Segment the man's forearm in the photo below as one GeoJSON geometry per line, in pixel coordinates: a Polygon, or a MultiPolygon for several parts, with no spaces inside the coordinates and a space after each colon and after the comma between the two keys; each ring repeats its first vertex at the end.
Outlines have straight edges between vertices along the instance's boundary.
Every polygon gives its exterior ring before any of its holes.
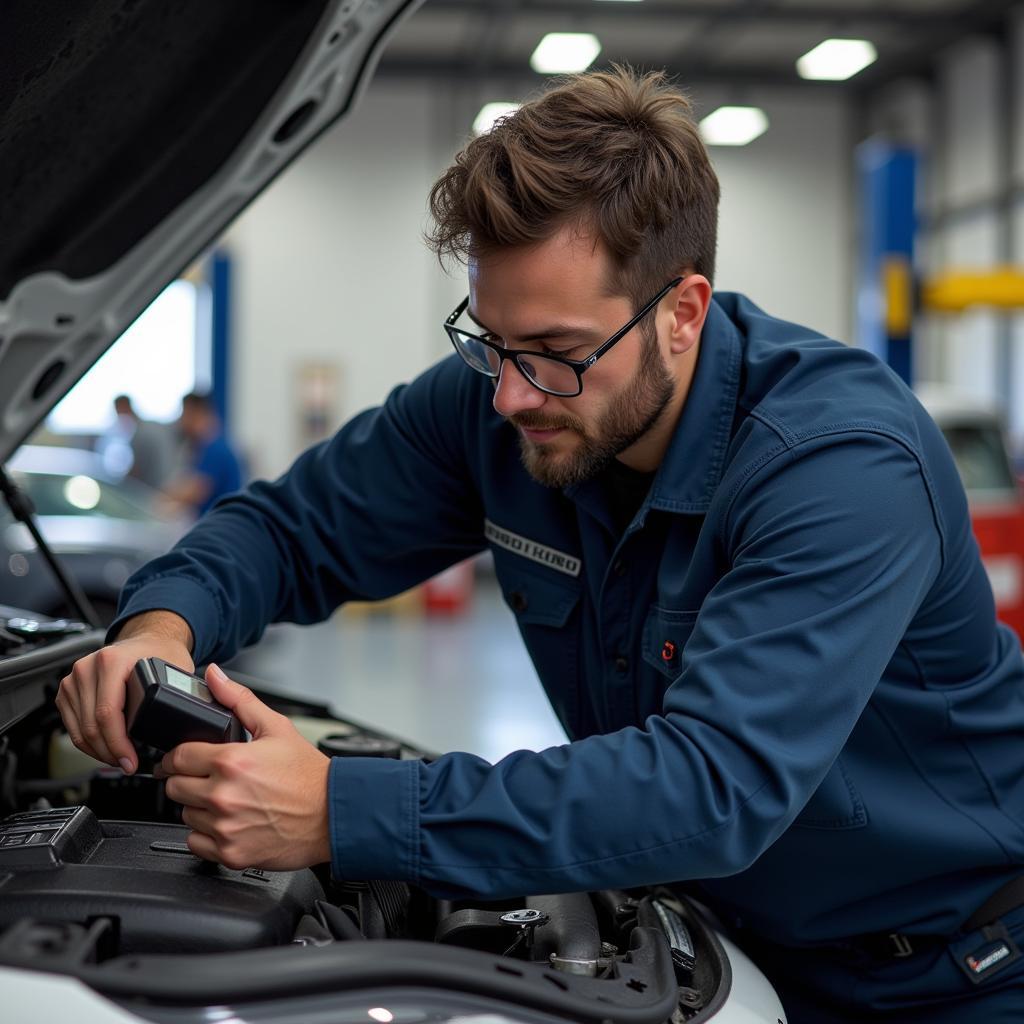
{"type": "Polygon", "coordinates": [[[194,639],[189,625],[181,616],[166,610],[155,610],[142,613],[127,620],[111,640],[126,640],[143,634],[180,642],[191,652],[194,648],[194,639]]]}

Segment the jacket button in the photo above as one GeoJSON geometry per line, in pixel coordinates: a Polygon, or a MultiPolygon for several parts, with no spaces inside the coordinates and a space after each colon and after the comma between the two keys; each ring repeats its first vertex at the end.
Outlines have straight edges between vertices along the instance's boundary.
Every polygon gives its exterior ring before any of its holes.
{"type": "Polygon", "coordinates": [[[629,670],[629,662],[627,658],[620,655],[614,660],[614,666],[617,672],[624,674],[629,670]]]}
{"type": "Polygon", "coordinates": [[[511,607],[515,612],[520,613],[524,612],[528,606],[528,601],[524,592],[516,590],[509,593],[509,602],[511,607]]]}
{"type": "Polygon", "coordinates": [[[615,576],[620,577],[624,576],[626,569],[624,561],[622,558],[617,558],[612,566],[612,571],[615,576]]]}

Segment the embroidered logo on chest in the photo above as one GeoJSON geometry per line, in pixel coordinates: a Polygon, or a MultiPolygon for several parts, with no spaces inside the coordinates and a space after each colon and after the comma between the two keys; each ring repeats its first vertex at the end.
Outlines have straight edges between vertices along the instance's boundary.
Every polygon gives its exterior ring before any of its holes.
{"type": "Polygon", "coordinates": [[[581,559],[547,546],[501,527],[489,520],[485,519],[485,535],[490,542],[511,552],[573,577],[577,577],[581,569],[581,559]]]}

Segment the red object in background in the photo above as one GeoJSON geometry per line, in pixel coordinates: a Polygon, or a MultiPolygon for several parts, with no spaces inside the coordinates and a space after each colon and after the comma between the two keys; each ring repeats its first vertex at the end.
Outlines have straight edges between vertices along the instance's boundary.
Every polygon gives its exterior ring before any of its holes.
{"type": "Polygon", "coordinates": [[[1015,475],[1011,444],[1004,417],[990,401],[950,386],[930,384],[915,388],[918,397],[941,430],[950,449],[966,492],[973,528],[992,587],[998,618],[1015,630],[1024,642],[1024,481],[1015,475]]]}
{"type": "Polygon", "coordinates": [[[430,613],[457,614],[467,611],[472,599],[474,579],[474,565],[471,559],[450,567],[428,581],[423,585],[424,603],[425,610],[430,613]]]}
{"type": "Polygon", "coordinates": [[[971,514],[973,529],[980,548],[984,565],[991,581],[999,619],[1012,627],[1024,641],[1024,491],[1019,501],[996,504],[971,505],[971,514]]]}

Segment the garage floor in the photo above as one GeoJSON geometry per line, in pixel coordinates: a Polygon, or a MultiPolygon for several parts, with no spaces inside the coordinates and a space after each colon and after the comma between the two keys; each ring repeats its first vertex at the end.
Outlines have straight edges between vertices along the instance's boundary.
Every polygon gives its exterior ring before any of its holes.
{"type": "Polygon", "coordinates": [[[538,749],[565,742],[565,735],[549,707],[521,641],[512,616],[503,603],[496,582],[478,579],[472,609],[464,615],[428,617],[410,613],[341,614],[315,627],[272,626],[262,644],[231,662],[240,670],[263,679],[277,692],[297,695],[330,704],[337,714],[392,733],[434,752],[468,750],[493,761],[516,749],[538,749]]]}

